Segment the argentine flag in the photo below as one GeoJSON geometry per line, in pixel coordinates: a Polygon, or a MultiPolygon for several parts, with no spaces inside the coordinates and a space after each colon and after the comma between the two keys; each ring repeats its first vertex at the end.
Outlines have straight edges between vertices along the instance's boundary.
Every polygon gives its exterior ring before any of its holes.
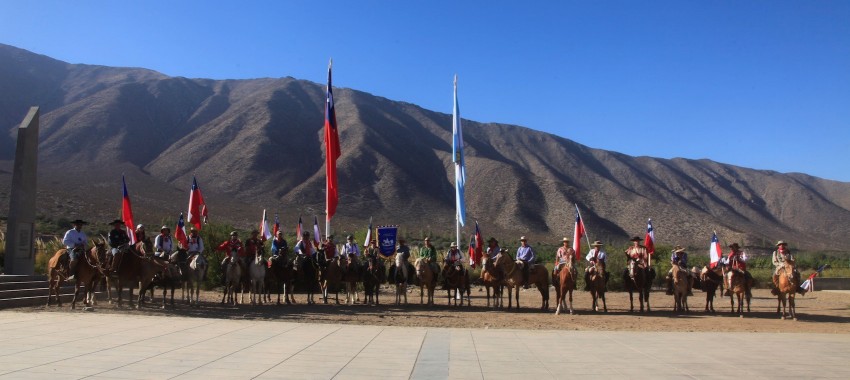
{"type": "Polygon", "coordinates": [[[455,75],[454,82],[454,96],[453,119],[453,162],[455,166],[456,203],[457,219],[461,226],[465,226],[465,205],[464,192],[466,175],[465,174],[465,167],[463,151],[463,143],[461,121],[459,113],[459,109],[457,95],[457,75],[455,75]]]}

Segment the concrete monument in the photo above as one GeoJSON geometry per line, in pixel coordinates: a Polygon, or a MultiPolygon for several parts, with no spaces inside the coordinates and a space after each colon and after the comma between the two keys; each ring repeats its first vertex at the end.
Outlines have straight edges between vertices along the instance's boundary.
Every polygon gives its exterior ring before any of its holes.
{"type": "Polygon", "coordinates": [[[32,107],[18,129],[15,159],[13,169],[10,199],[10,205],[7,223],[5,263],[5,274],[30,275],[34,274],[35,248],[34,242],[35,235],[36,196],[39,131],[39,107],[32,107]]]}

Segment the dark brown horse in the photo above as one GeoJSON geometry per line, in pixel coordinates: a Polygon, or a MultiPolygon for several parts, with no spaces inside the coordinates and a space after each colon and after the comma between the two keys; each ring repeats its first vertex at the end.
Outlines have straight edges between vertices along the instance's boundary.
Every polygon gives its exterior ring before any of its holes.
{"type": "Polygon", "coordinates": [[[387,281],[387,270],[384,263],[380,258],[372,256],[367,256],[367,260],[363,277],[364,289],[365,294],[364,299],[364,304],[371,304],[378,305],[379,301],[380,285],[387,281]]]}
{"type": "Polygon", "coordinates": [[[165,265],[149,257],[144,257],[138,252],[134,246],[126,246],[117,253],[115,258],[118,262],[118,267],[115,274],[118,278],[114,279],[107,277],[107,284],[108,298],[112,303],[111,288],[112,281],[116,282],[116,289],[118,294],[117,303],[121,307],[123,289],[126,285],[129,291],[129,301],[131,306],[133,306],[133,288],[139,285],[138,303],[134,306],[139,309],[144,303],[144,290],[149,288],[151,282],[156,274],[164,269],[165,265]]]}
{"type": "Polygon", "coordinates": [[[644,301],[646,304],[646,311],[650,313],[651,309],[649,299],[651,285],[655,275],[654,270],[643,268],[638,265],[637,261],[633,260],[629,260],[628,268],[624,272],[623,280],[626,289],[629,293],[630,303],[630,312],[634,312],[633,295],[636,291],[639,295],[639,311],[644,313],[644,301]]]}
{"type": "Polygon", "coordinates": [[[361,266],[358,258],[354,254],[346,258],[341,258],[340,262],[343,264],[341,282],[346,285],[346,304],[355,304],[355,302],[359,301],[359,295],[357,291],[357,283],[362,281],[361,270],[361,266]]]}
{"type": "Polygon", "coordinates": [[[501,308],[503,305],[503,274],[495,267],[494,262],[496,258],[492,258],[486,253],[484,253],[482,259],[482,268],[480,276],[481,285],[482,283],[486,289],[487,297],[487,306],[491,307],[491,287],[492,291],[493,307],[501,308]]]}
{"type": "MultiPolygon", "coordinates": [[[[270,280],[267,286],[267,294],[270,293],[272,288],[276,289],[277,295],[277,305],[281,304],[281,293],[286,304],[294,304],[295,302],[293,291],[294,283],[296,274],[293,261],[288,259],[288,254],[284,253],[276,256],[273,256],[269,259],[270,267],[266,274],[270,280]]],[[[266,300],[271,301],[271,297],[269,295],[266,300]]]]}
{"type": "Polygon", "coordinates": [[[694,285],[706,293],[705,312],[709,312],[714,313],[715,311],[713,303],[718,287],[722,290],[723,284],[723,276],[719,265],[712,269],[705,267],[698,273],[699,285],[694,285]]]}
{"type": "Polygon", "coordinates": [[[445,263],[442,271],[446,279],[448,286],[447,290],[448,298],[448,304],[452,306],[452,300],[454,300],[454,305],[457,306],[458,297],[460,299],[460,306],[463,306],[463,294],[466,293],[467,306],[471,305],[470,295],[471,291],[470,281],[468,271],[461,267],[445,263]],[[455,290],[455,296],[452,295],[452,290],[455,290]]]}
{"type": "Polygon", "coordinates": [[[605,297],[606,290],[605,269],[605,264],[598,260],[590,269],[589,278],[590,280],[589,287],[592,298],[592,306],[591,310],[598,312],[599,310],[599,300],[601,299],[603,311],[607,313],[607,305],[605,297]]]}

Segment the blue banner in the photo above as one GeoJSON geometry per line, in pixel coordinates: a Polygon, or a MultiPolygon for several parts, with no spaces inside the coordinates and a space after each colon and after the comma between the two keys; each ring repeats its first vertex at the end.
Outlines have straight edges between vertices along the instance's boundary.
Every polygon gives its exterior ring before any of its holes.
{"type": "Polygon", "coordinates": [[[392,256],[395,252],[396,244],[397,240],[398,226],[379,226],[377,229],[378,242],[379,250],[382,255],[386,257],[392,256]]]}

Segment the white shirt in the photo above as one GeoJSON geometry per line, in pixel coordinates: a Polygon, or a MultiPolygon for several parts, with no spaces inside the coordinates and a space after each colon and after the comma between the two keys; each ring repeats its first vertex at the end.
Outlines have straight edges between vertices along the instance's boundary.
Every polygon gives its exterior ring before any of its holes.
{"type": "Polygon", "coordinates": [[[606,261],[607,255],[605,252],[595,248],[590,250],[586,257],[586,259],[589,263],[594,257],[596,254],[596,258],[602,261],[606,261]]]}
{"type": "Polygon", "coordinates": [[[158,252],[165,252],[170,253],[173,248],[173,240],[169,235],[166,239],[162,234],[158,234],[155,239],[155,250],[158,252]]]}
{"type": "Polygon", "coordinates": [[[197,237],[192,237],[191,234],[188,238],[188,247],[187,251],[190,252],[200,252],[202,253],[204,249],[204,246],[202,238],[198,235],[197,237]]]}
{"type": "Polygon", "coordinates": [[[359,248],[358,248],[356,243],[347,243],[343,246],[342,253],[343,257],[347,257],[348,255],[353,254],[357,257],[360,257],[360,253],[359,248]]]}
{"type": "Polygon", "coordinates": [[[63,240],[63,244],[70,250],[79,245],[80,246],[85,247],[87,242],[87,237],[84,232],[72,228],[65,233],[63,240]]]}

